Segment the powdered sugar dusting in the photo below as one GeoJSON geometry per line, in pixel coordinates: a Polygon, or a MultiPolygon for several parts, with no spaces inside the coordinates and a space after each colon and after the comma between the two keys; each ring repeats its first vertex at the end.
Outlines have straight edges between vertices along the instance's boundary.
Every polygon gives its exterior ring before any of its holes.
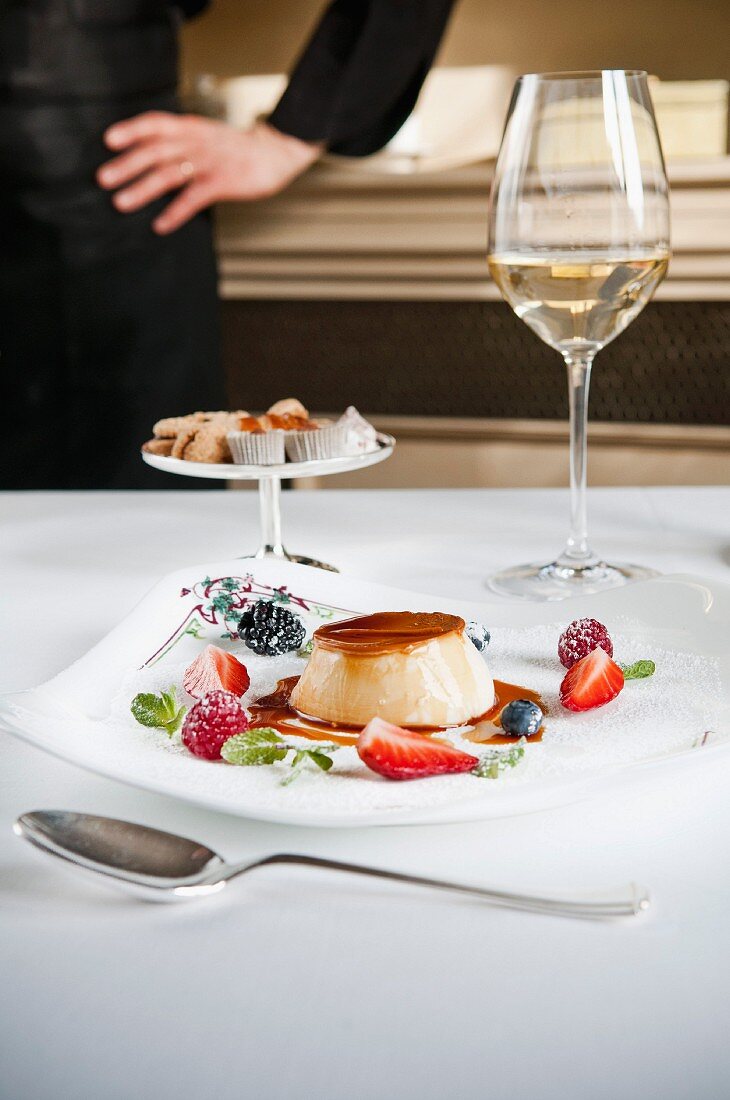
{"type": "MultiPolygon", "coordinates": [[[[335,754],[331,772],[307,771],[290,786],[280,786],[288,767],[284,762],[262,767],[238,767],[194,758],[180,743],[178,734],[170,741],[164,732],[139,727],[129,711],[130,700],[140,691],[157,691],[181,684],[186,667],[209,640],[231,650],[248,669],[252,684],[243,699],[245,705],[274,689],[278,680],[301,673],[306,661],[294,654],[271,658],[257,656],[237,641],[222,642],[219,635],[186,640],[153,666],[128,672],[123,678],[108,719],[101,726],[109,756],[128,761],[131,752],[143,761],[147,780],[165,785],[171,777],[193,790],[200,801],[210,801],[233,811],[244,804],[248,814],[302,813],[344,815],[354,821],[371,813],[431,808],[474,799],[489,799],[499,787],[536,785],[552,779],[592,775],[691,748],[715,722],[714,706],[721,693],[719,669],[714,659],[657,645],[657,632],[631,621],[609,623],[616,659],[625,665],[644,657],[656,661],[656,674],[649,679],[628,682],[619,697],[604,707],[582,714],[568,712],[559,704],[558,691],[564,670],[557,657],[557,641],[565,626],[565,621],[525,628],[493,628],[491,643],[484,655],[494,678],[519,683],[540,693],[547,707],[544,741],[526,746],[525,760],[495,780],[480,780],[466,773],[409,782],[390,782],[367,770],[352,747],[344,747],[335,754]]],[[[469,752],[480,751],[463,739],[461,731],[452,731],[448,738],[469,752]]],[[[309,631],[320,623],[304,615],[309,631]]]]}

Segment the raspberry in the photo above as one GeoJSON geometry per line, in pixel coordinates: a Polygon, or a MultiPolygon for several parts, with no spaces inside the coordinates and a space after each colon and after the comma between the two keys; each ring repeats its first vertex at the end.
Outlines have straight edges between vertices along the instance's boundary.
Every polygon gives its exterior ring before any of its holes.
{"type": "Polygon", "coordinates": [[[558,656],[563,666],[568,670],[577,662],[599,647],[605,651],[609,657],[613,657],[613,647],[611,639],[605,626],[597,620],[590,618],[583,618],[572,622],[561,635],[558,644],[558,656]]]}
{"type": "Polygon", "coordinates": [[[214,690],[203,696],[189,711],[184,721],[182,729],[182,740],[186,747],[194,754],[209,760],[217,760],[221,758],[221,747],[228,738],[247,729],[249,724],[248,714],[237,696],[230,692],[222,690],[214,690]]]}

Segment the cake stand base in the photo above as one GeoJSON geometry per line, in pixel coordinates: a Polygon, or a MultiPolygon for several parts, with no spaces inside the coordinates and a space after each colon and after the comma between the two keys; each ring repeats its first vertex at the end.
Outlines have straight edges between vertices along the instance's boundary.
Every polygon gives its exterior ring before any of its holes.
{"type": "Polygon", "coordinates": [[[156,455],[143,451],[142,458],[149,465],[173,474],[219,480],[223,482],[242,481],[258,481],[261,529],[261,545],[254,554],[243,555],[244,558],[262,559],[271,558],[292,562],[337,573],[336,567],[309,556],[289,554],[282,543],[281,522],[281,481],[319,477],[363,469],[387,459],[392,453],[395,443],[393,437],[379,432],[373,449],[352,455],[301,462],[288,462],[270,466],[259,466],[227,463],[213,464],[187,461],[169,456],[156,455]]]}
{"type": "Polygon", "coordinates": [[[261,477],[258,483],[262,544],[255,554],[245,556],[257,559],[275,558],[339,573],[336,567],[308,556],[291,554],[284,548],[281,537],[281,480],[277,477],[261,477]]]}
{"type": "Polygon", "coordinates": [[[283,560],[309,566],[336,573],[340,570],[335,566],[307,556],[288,553],[284,547],[280,545],[276,547],[272,546],[262,546],[255,554],[249,555],[244,555],[244,559],[273,559],[283,560]]]}

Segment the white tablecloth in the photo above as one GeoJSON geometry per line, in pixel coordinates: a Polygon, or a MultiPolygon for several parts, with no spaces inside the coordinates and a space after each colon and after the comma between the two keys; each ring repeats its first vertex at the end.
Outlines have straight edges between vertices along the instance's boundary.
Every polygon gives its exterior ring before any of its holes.
{"type": "MultiPolygon", "coordinates": [[[[535,1099],[716,1098],[730,1089],[729,997],[730,979],[730,763],[724,758],[656,786],[627,784],[623,793],[532,816],[460,826],[328,831],[298,830],[227,818],[100,779],[1,734],[0,953],[3,989],[1,1095],[16,1100],[164,1100],[175,1097],[346,1100],[535,1099]],[[150,906],[105,890],[32,851],[9,831],[17,813],[39,807],[71,808],[129,818],[196,837],[227,856],[241,858],[290,848],[527,891],[568,892],[640,881],[654,892],[654,912],[636,925],[593,924],[499,911],[453,898],[313,871],[271,869],[234,886],[219,897],[182,906],[150,906]]],[[[44,680],[80,655],[124,615],[159,576],[183,565],[243,554],[257,545],[255,494],[0,494],[0,690],[20,689],[44,680]]],[[[421,590],[481,599],[485,574],[514,561],[551,556],[564,537],[566,497],[561,491],[287,493],[284,504],[287,546],[337,563],[343,572],[421,590]]],[[[605,555],[640,561],[660,569],[730,580],[730,488],[593,491],[591,499],[593,540],[605,555]]]]}

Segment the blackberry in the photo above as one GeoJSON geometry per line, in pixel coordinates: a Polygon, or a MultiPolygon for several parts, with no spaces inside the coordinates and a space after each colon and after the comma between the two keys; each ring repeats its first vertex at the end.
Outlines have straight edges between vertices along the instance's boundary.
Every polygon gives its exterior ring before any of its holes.
{"type": "Polygon", "coordinates": [[[529,700],[523,699],[517,699],[509,702],[503,709],[501,713],[501,724],[505,733],[515,736],[530,736],[536,733],[540,729],[543,719],[543,712],[537,704],[529,700]]]}
{"type": "Polygon", "coordinates": [[[470,640],[479,652],[483,652],[489,644],[490,640],[490,632],[480,623],[476,621],[469,621],[466,625],[465,633],[470,640]]]}
{"type": "Polygon", "coordinates": [[[242,614],[238,627],[238,634],[248,647],[260,655],[274,656],[297,650],[302,646],[306,632],[304,624],[297,615],[283,607],[267,600],[259,600],[242,614]]]}

